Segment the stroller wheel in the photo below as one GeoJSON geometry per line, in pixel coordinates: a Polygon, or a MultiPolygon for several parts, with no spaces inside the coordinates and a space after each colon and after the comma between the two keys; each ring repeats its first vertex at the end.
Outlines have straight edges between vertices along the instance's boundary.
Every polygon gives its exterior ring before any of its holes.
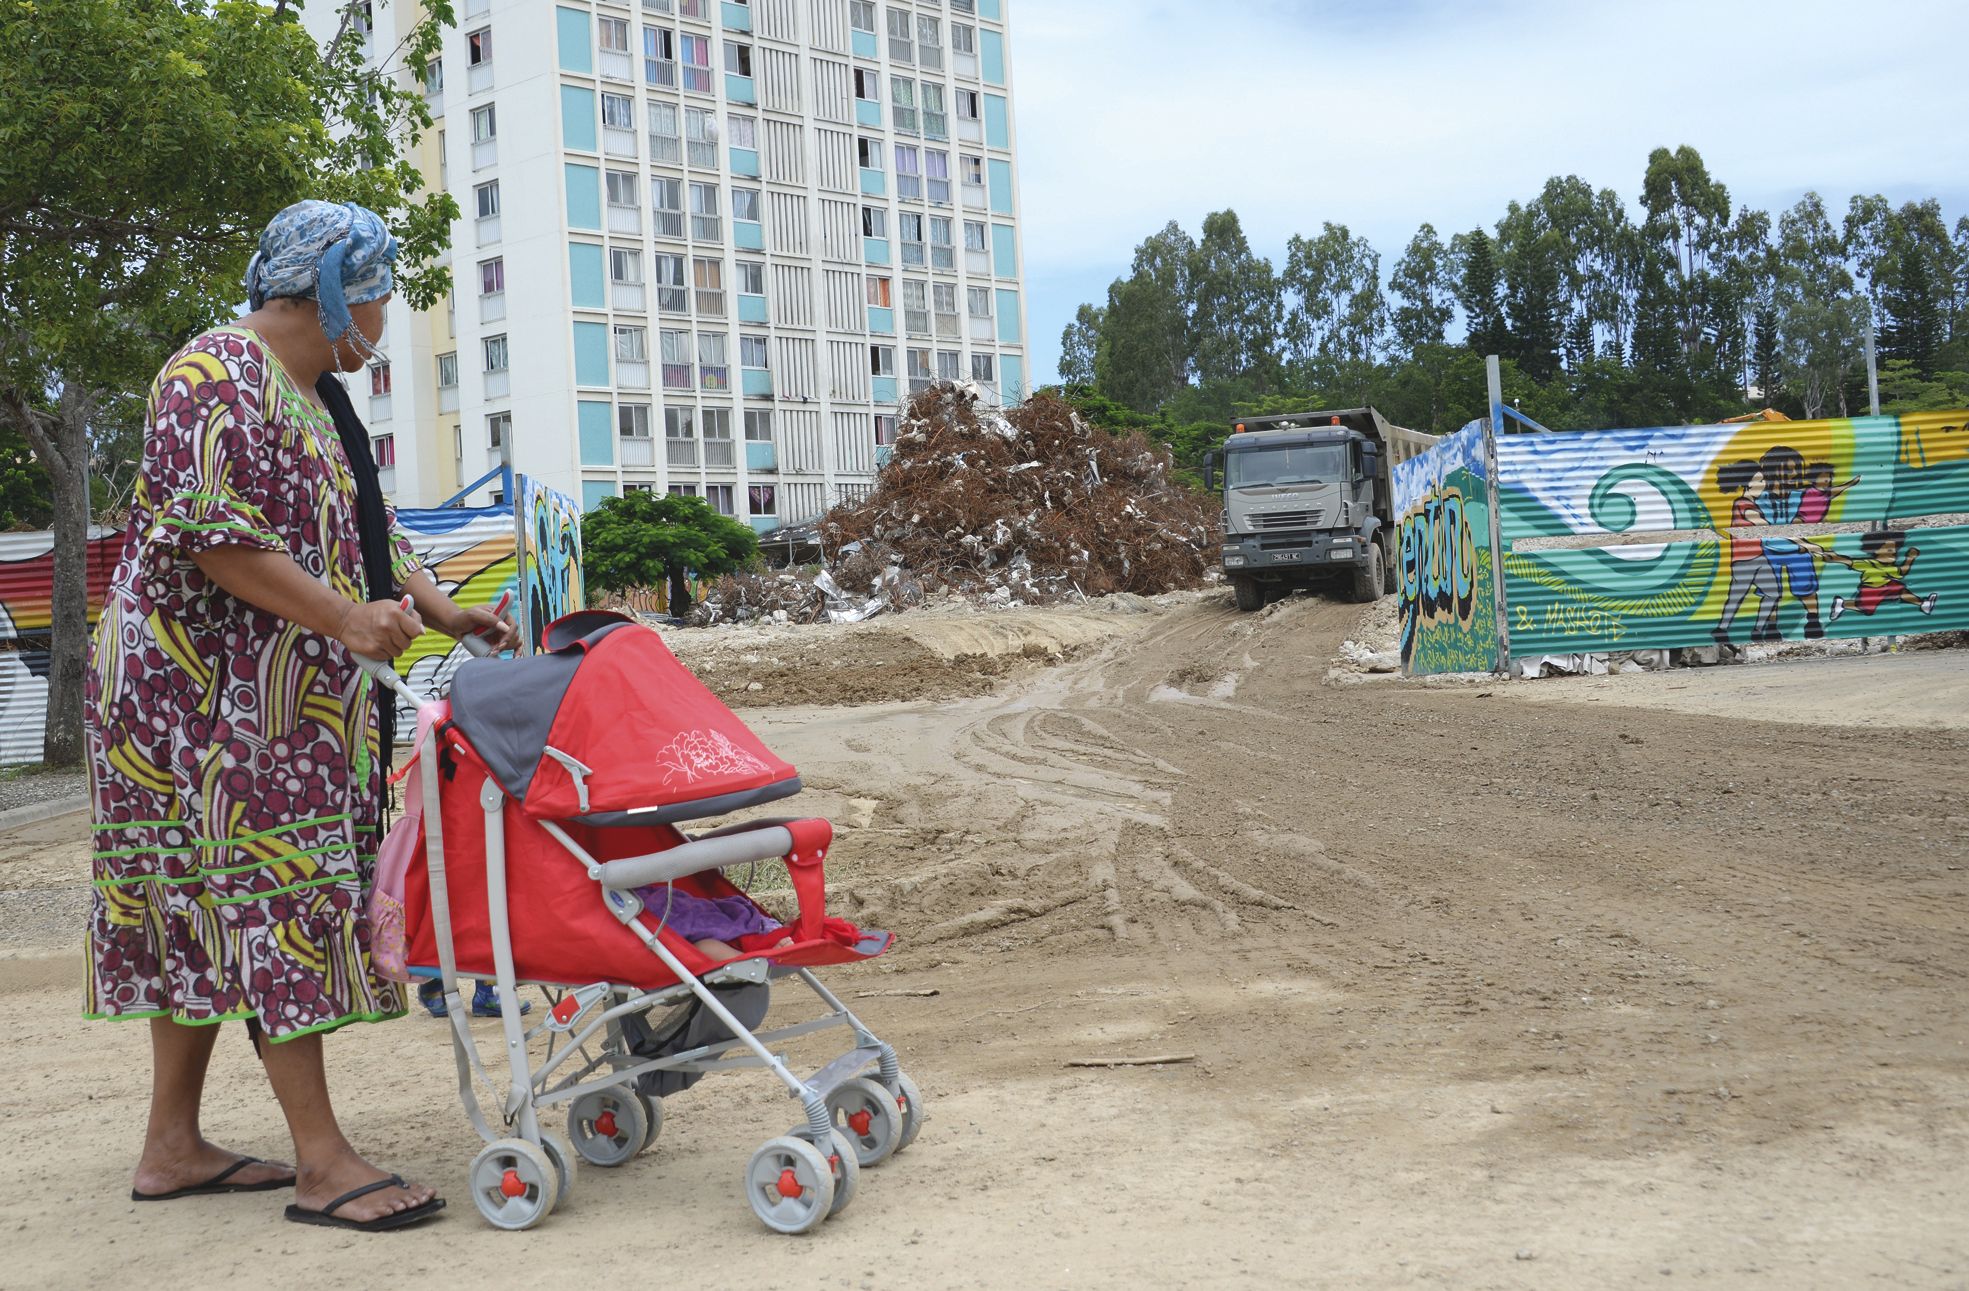
{"type": "Polygon", "coordinates": [[[635,1096],[642,1107],[647,1119],[647,1127],[640,1151],[645,1151],[654,1144],[660,1133],[663,1117],[662,1100],[636,1091],[635,1096]]]}
{"type": "Polygon", "coordinates": [[[626,1086],[617,1085],[583,1094],[570,1103],[567,1120],[568,1137],[574,1150],[588,1163],[605,1168],[617,1167],[633,1159],[652,1137],[649,1112],[641,1096],[626,1086]]]}
{"type": "MultiPolygon", "coordinates": [[[[860,1167],[852,1136],[837,1129],[830,1132],[829,1160],[835,1184],[835,1198],[828,1212],[829,1219],[846,1209],[858,1190],[860,1167]]],[[[787,1136],[809,1142],[807,1125],[801,1124],[788,1129],[787,1136]]]]}
{"type": "Polygon", "coordinates": [[[549,1131],[540,1130],[541,1144],[557,1173],[559,1186],[552,1208],[556,1210],[569,1199],[578,1175],[578,1159],[566,1140],[549,1131]]]}
{"type": "Polygon", "coordinates": [[[921,1128],[923,1119],[923,1107],[921,1095],[915,1083],[908,1075],[899,1072],[894,1097],[899,1112],[901,1124],[895,1151],[902,1151],[912,1144],[921,1128]]]}
{"type": "Polygon", "coordinates": [[[539,1223],[552,1211],[560,1193],[560,1175],[544,1150],[521,1139],[501,1139],[485,1147],[472,1162],[467,1183],[480,1214],[495,1227],[508,1230],[525,1230],[539,1223]]]}
{"type": "Polygon", "coordinates": [[[850,1142],[861,1167],[874,1167],[885,1161],[899,1146],[901,1116],[896,1097],[876,1081],[864,1077],[848,1080],[827,1094],[826,1101],[836,1131],[850,1142]]]}
{"type": "Polygon", "coordinates": [[[788,1135],[770,1139],[753,1154],[746,1171],[745,1188],[749,1202],[758,1218],[773,1231],[789,1234],[805,1233],[818,1226],[834,1208],[835,1180],[827,1158],[807,1140],[788,1135]]]}

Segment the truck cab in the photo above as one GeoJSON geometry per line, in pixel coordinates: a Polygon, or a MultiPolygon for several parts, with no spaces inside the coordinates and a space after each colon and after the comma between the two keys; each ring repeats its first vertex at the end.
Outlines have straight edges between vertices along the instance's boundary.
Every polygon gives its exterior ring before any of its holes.
{"type": "Polygon", "coordinates": [[[1298,587],[1338,586],[1355,601],[1371,601],[1393,589],[1391,450],[1405,457],[1434,438],[1392,426],[1371,408],[1242,419],[1220,448],[1206,457],[1206,484],[1214,490],[1221,484],[1223,503],[1222,565],[1241,610],[1258,610],[1272,594],[1298,587]]]}

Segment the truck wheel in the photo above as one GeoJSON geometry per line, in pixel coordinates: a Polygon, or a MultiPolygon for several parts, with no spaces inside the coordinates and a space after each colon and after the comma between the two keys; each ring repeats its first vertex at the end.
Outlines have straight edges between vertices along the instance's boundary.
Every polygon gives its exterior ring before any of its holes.
{"type": "Polygon", "coordinates": [[[1395,594],[1398,590],[1398,571],[1395,560],[1384,556],[1384,574],[1383,591],[1388,594],[1395,594]]]}
{"type": "Polygon", "coordinates": [[[1237,609],[1242,612],[1255,612],[1263,607],[1265,599],[1263,590],[1256,580],[1248,576],[1238,575],[1231,579],[1237,609]]]}
{"type": "Polygon", "coordinates": [[[1368,559],[1353,571],[1351,599],[1359,603],[1371,603],[1381,596],[1385,577],[1382,552],[1378,541],[1369,545],[1368,559]]]}

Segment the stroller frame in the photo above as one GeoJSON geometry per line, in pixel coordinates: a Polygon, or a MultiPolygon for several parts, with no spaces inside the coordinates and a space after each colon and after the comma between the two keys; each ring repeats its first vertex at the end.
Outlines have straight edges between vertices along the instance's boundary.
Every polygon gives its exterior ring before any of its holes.
{"type": "MultiPolygon", "coordinates": [[[[803,1122],[758,1148],[747,1167],[744,1188],[755,1212],[770,1229],[805,1233],[846,1206],[858,1187],[859,1171],[909,1146],[922,1122],[921,1099],[895,1052],[806,966],[784,966],[746,955],[697,976],[638,919],[643,903],[630,889],[719,868],[784,858],[793,845],[784,818],[749,821],[696,836],[670,849],[622,860],[598,861],[553,820],[539,823],[585,869],[613,917],[674,975],[675,982],[652,989],[602,982],[578,986],[517,979],[506,895],[505,789],[488,773],[478,792],[484,819],[487,910],[509,1083],[503,1100],[472,1032],[460,990],[443,835],[439,729],[432,729],[418,746],[431,922],[463,1108],[486,1146],[472,1163],[469,1182],[479,1212],[497,1228],[524,1229],[539,1223],[568,1195],[577,1177],[576,1157],[603,1168],[624,1165],[655,1141],[662,1122],[662,1100],[640,1092],[638,1077],[657,1072],[700,1073],[751,1068],[769,1070],[802,1107],[803,1122]],[[630,1015],[694,1000],[721,1023],[727,1038],[652,1059],[634,1053],[620,1023],[630,1015]],[[731,1011],[713,987],[766,982],[798,977],[827,1008],[822,1016],[770,1029],[753,1030],[731,1011]],[[802,1079],[771,1046],[839,1026],[852,1031],[854,1046],[802,1079]],[[521,1019],[520,985],[539,985],[549,998],[545,1018],[529,1030],[521,1019]],[[568,1139],[542,1127],[544,1109],[568,1106],[568,1139]],[[496,1124],[479,1097],[475,1078],[491,1091],[496,1124]],[[530,1045],[545,1036],[547,1052],[535,1066],[530,1045]]],[[[386,665],[373,671],[412,703],[422,703],[386,665]]]]}

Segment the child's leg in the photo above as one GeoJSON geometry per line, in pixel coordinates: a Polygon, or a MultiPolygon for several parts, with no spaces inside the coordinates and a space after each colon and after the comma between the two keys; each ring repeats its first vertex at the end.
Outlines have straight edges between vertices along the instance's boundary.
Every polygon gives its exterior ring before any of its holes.
{"type": "Polygon", "coordinates": [[[724,941],[712,938],[706,938],[694,942],[695,947],[706,956],[715,960],[723,960],[735,957],[738,953],[737,949],[724,941]]]}

